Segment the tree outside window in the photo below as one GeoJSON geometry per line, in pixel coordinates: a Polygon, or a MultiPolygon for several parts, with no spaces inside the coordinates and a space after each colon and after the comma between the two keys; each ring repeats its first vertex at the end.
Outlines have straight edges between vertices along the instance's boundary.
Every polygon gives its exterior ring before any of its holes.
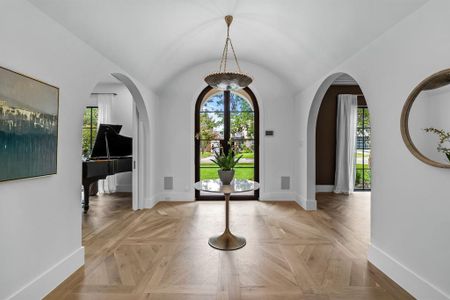
{"type": "Polygon", "coordinates": [[[82,138],[82,154],[83,158],[89,158],[94,144],[97,133],[98,123],[98,107],[90,106],[85,109],[83,117],[82,138]]]}

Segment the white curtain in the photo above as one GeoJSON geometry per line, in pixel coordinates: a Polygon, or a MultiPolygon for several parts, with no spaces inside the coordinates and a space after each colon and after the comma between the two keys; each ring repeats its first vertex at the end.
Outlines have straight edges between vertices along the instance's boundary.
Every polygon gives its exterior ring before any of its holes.
{"type": "Polygon", "coordinates": [[[335,193],[343,193],[348,194],[353,193],[355,181],[355,161],[356,137],[357,115],[357,95],[352,95],[343,94],[338,96],[337,111],[337,124],[336,147],[335,185],[334,190],[335,193]]]}
{"type": "MultiPolygon", "coordinates": [[[[111,121],[112,109],[113,94],[97,94],[98,112],[98,124],[110,124],[111,121]]],[[[115,192],[117,187],[116,180],[116,175],[111,175],[113,176],[109,176],[104,180],[98,180],[98,192],[101,193],[107,193],[107,194],[115,192]]]]}

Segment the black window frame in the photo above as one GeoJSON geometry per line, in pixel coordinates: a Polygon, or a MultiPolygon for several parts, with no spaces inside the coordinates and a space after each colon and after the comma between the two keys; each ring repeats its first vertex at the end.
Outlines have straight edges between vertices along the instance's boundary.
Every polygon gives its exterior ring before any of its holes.
{"type": "MultiPolygon", "coordinates": [[[[249,87],[243,89],[249,96],[252,103],[253,109],[252,113],[254,114],[254,138],[252,139],[254,142],[254,181],[259,182],[259,138],[260,140],[259,131],[259,106],[256,97],[249,87]]],[[[230,123],[231,119],[230,100],[231,98],[230,91],[224,91],[224,133],[223,140],[231,140],[231,132],[230,123]]],[[[200,94],[197,100],[195,108],[195,136],[200,137],[200,121],[201,107],[206,96],[213,88],[208,85],[200,94]]],[[[200,180],[200,138],[195,138],[194,136],[195,144],[195,180],[196,182],[200,180]]],[[[214,195],[201,195],[200,191],[195,190],[195,200],[224,200],[224,196],[214,195]]],[[[231,196],[231,200],[259,200],[259,189],[254,191],[253,195],[245,195],[231,196]]],[[[221,145],[227,154],[230,146],[227,143],[221,145]]],[[[240,141],[241,139],[236,139],[240,141]]]]}

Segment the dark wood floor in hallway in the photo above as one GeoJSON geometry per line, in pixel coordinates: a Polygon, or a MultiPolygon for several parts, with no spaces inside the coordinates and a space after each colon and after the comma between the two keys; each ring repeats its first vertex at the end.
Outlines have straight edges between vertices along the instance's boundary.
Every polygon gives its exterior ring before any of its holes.
{"type": "Polygon", "coordinates": [[[366,261],[369,238],[370,193],[356,193],[351,196],[338,196],[331,194],[318,194],[318,211],[306,212],[294,202],[235,201],[231,203],[231,228],[234,233],[246,237],[247,245],[238,251],[224,252],[213,249],[207,243],[209,237],[224,230],[224,202],[161,202],[151,209],[132,212],[130,194],[118,194],[92,198],[90,212],[83,217],[83,242],[86,253],[86,264],[53,291],[46,299],[90,299],[94,300],[157,299],[306,299],[330,300],[335,299],[414,299],[366,261]]]}

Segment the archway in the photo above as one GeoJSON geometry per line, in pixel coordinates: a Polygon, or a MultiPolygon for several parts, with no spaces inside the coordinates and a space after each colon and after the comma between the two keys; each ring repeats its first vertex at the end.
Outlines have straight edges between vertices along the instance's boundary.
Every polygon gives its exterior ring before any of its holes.
{"type": "Polygon", "coordinates": [[[137,178],[133,184],[133,210],[140,209],[145,207],[145,195],[150,195],[150,187],[144,183],[150,182],[150,159],[151,155],[150,150],[150,119],[144,99],[139,89],[133,81],[127,76],[121,73],[112,73],[111,75],[117,79],[125,85],[131,94],[134,102],[136,114],[134,119],[133,128],[133,136],[137,137],[133,144],[133,156],[135,160],[134,165],[135,169],[134,170],[133,179],[137,178]]]}
{"type": "MultiPolygon", "coordinates": [[[[326,78],[317,91],[315,95],[309,111],[307,127],[307,194],[306,209],[313,210],[317,209],[316,196],[316,163],[317,159],[316,155],[317,151],[316,147],[317,125],[319,113],[322,103],[327,92],[333,84],[339,83],[339,78],[346,78],[346,80],[351,82],[343,85],[353,85],[360,86],[355,79],[351,76],[345,73],[335,73],[326,78]]],[[[343,89],[342,94],[350,93],[348,89],[343,89]]],[[[360,96],[363,96],[363,92],[360,90],[360,96]]],[[[367,105],[365,109],[368,114],[367,105]]],[[[356,157],[358,155],[355,151],[356,157]]],[[[364,156],[363,158],[363,164],[364,162],[364,156]]],[[[364,168],[362,172],[364,173],[364,168]]]]}
{"type": "MultiPolygon", "coordinates": [[[[84,201],[85,213],[89,207],[89,189],[85,187],[100,179],[104,182],[98,186],[107,193],[120,192],[132,192],[132,209],[136,210],[145,207],[145,195],[149,193],[148,188],[144,183],[149,181],[149,174],[148,169],[149,163],[149,121],[148,112],[142,95],[135,83],[126,75],[119,73],[111,73],[114,79],[106,78],[95,86],[91,95],[91,105],[86,108],[84,116],[83,125],[86,121],[86,111],[90,110],[91,126],[89,154],[86,158],[95,157],[97,164],[92,164],[88,161],[83,163],[83,184],[85,188],[84,201]],[[97,127],[99,123],[117,125],[106,125],[107,130],[114,132],[105,133],[105,140],[107,133],[110,138],[103,146],[100,142],[97,147],[97,127]],[[101,167],[108,162],[100,159],[104,157],[105,147],[108,159],[110,154],[112,161],[108,163],[114,165],[101,167]],[[95,114],[94,135],[92,131],[92,121],[93,109],[95,114]],[[122,182],[116,183],[116,176],[110,177],[107,176],[119,174],[122,182]],[[93,138],[97,150],[93,153],[93,138]],[[112,154],[111,146],[116,153],[112,154]],[[103,118],[100,112],[103,108],[103,118]],[[102,101],[102,107],[98,104],[102,101]]],[[[85,139],[84,133],[85,129],[83,127],[83,139],[85,139]]]]}

